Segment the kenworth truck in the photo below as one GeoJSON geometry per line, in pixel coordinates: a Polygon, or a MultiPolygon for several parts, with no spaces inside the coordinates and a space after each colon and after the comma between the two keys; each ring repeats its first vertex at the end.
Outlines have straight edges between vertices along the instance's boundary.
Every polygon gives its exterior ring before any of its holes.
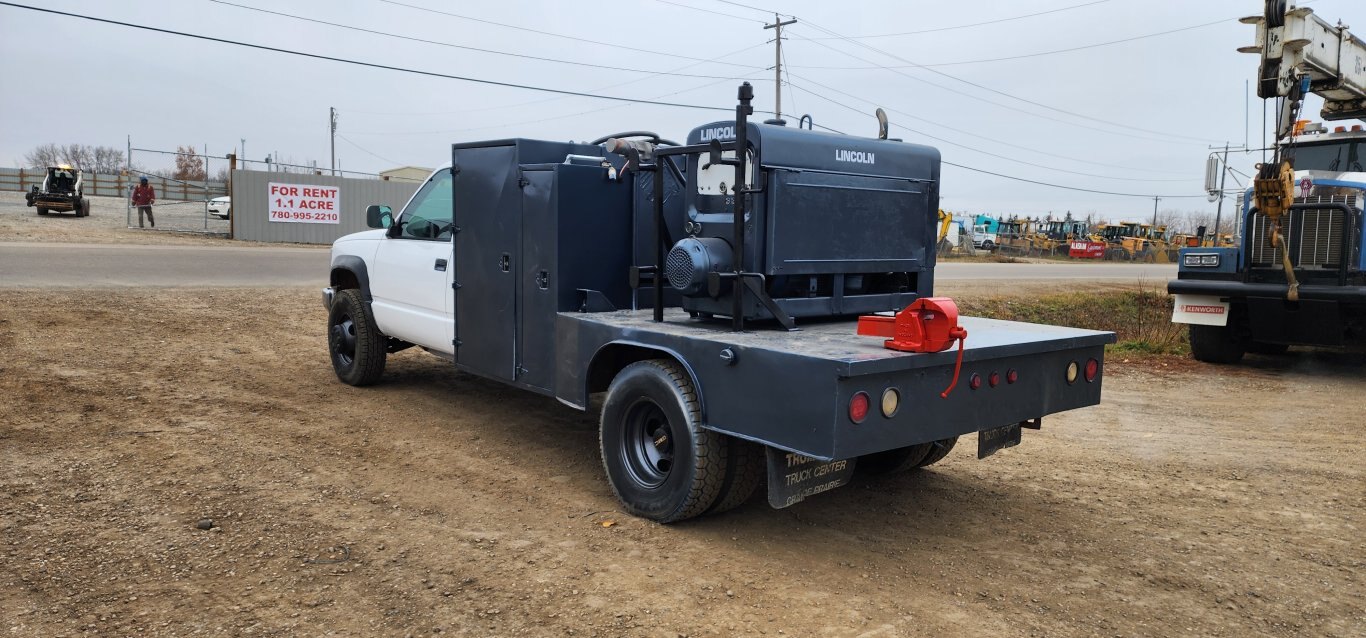
{"type": "Polygon", "coordinates": [[[1366,342],[1366,229],[1361,212],[1366,195],[1366,133],[1360,124],[1335,126],[1331,133],[1322,125],[1296,119],[1305,94],[1322,96],[1324,120],[1366,118],[1366,44],[1343,27],[1330,25],[1307,8],[1286,9],[1284,0],[1267,0],[1265,15],[1242,19],[1258,26],[1257,43],[1239,51],[1260,53],[1259,96],[1281,99],[1275,160],[1260,166],[1258,177],[1243,199],[1241,243],[1234,247],[1181,249],[1177,279],[1167,285],[1174,297],[1173,322],[1189,324],[1191,350],[1195,359],[1216,363],[1236,363],[1249,351],[1270,354],[1283,352],[1291,345],[1348,346],[1366,342]]]}
{"type": "Polygon", "coordinates": [[[330,284],[324,291],[331,362],[340,381],[360,387],[380,380],[387,354],[417,346],[467,372],[588,410],[593,394],[601,396],[600,451],[608,481],[627,511],[663,523],[736,508],[766,482],[769,504],[782,508],[845,484],[854,471],[890,472],[924,467],[945,458],[961,435],[977,433],[979,458],[1020,442],[1022,428],[1039,428],[1043,416],[1099,403],[1104,350],[1111,333],[958,316],[953,300],[933,296],[940,162],[936,149],[895,140],[863,138],[750,121],[752,88],[744,83],[735,119],[698,126],[682,146],[648,133],[626,133],[584,144],[518,139],[455,144],[449,166],[437,169],[399,212],[377,204],[366,211],[370,230],[340,238],[332,246],[330,284]]]}

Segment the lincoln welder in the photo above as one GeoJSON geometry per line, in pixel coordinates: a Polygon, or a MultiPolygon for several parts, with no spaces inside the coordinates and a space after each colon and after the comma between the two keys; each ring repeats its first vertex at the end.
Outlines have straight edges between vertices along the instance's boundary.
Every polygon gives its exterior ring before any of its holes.
{"type": "Polygon", "coordinates": [[[1022,428],[1040,428],[1042,416],[1099,403],[1104,348],[1112,333],[963,317],[951,299],[932,296],[941,158],[934,148],[885,138],[865,138],[750,121],[752,89],[742,84],[735,119],[699,126],[680,145],[647,133],[620,134],[585,144],[515,139],[453,145],[451,165],[439,168],[398,213],[377,204],[366,211],[372,230],[341,238],[332,247],[331,285],[324,290],[332,364],[341,381],[360,386],[380,380],[388,353],[415,346],[451,361],[458,369],[544,395],[584,411],[601,399],[601,453],[608,480],[628,512],[667,523],[741,506],[766,482],[769,504],[782,508],[847,483],[854,471],[891,472],[920,468],[944,459],[961,435],[978,433],[978,458],[1020,443],[1022,428]]]}

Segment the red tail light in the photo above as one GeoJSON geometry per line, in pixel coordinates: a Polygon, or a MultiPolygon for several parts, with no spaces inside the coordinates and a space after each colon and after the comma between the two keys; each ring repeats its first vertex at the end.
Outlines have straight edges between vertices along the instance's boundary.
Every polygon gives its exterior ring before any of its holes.
{"type": "Polygon", "coordinates": [[[1009,369],[1006,374],[1006,380],[1008,384],[1014,384],[1018,379],[1018,372],[1014,369],[1009,369]]]}
{"type": "Polygon", "coordinates": [[[975,390],[979,389],[982,384],[982,379],[980,375],[975,373],[970,376],[969,385],[970,389],[975,390]]]}
{"type": "Polygon", "coordinates": [[[1000,377],[999,373],[993,371],[989,374],[988,379],[988,384],[993,388],[998,386],[1000,382],[1000,377]]]}
{"type": "Polygon", "coordinates": [[[1084,372],[1085,378],[1087,382],[1093,382],[1098,374],[1099,368],[1099,363],[1097,359],[1092,358],[1087,361],[1084,372]]]}
{"type": "Polygon", "coordinates": [[[865,392],[857,392],[851,399],[849,405],[849,417],[852,422],[856,423],[860,423],[864,421],[868,413],[870,404],[869,395],[865,392]]]}

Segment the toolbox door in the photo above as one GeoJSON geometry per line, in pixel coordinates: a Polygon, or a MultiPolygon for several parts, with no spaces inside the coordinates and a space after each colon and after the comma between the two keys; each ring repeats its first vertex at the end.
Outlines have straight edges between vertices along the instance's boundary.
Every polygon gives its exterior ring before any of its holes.
{"type": "Polygon", "coordinates": [[[557,292],[562,274],[555,268],[558,250],[556,208],[554,202],[555,174],[550,170],[528,170],[523,172],[522,205],[522,257],[519,276],[519,306],[517,355],[519,379],[522,383],[546,390],[553,386],[555,374],[554,332],[557,309],[557,292]]]}
{"type": "Polygon", "coordinates": [[[455,201],[454,223],[459,229],[455,236],[455,318],[456,364],[475,372],[506,380],[516,380],[517,280],[521,215],[521,197],[516,147],[509,145],[453,149],[453,165],[455,201]]]}

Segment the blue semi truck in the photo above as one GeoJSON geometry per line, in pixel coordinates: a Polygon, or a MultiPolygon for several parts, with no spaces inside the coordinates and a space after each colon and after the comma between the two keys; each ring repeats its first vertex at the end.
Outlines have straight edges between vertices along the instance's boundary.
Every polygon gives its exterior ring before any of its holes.
{"type": "Polygon", "coordinates": [[[1326,126],[1297,119],[1303,98],[1310,93],[1322,97],[1324,120],[1366,119],[1366,43],[1301,7],[1286,11],[1283,1],[1268,0],[1265,15],[1243,20],[1258,26],[1257,44],[1239,51],[1260,53],[1259,96],[1283,99],[1277,131],[1276,161],[1261,165],[1257,186],[1244,193],[1241,241],[1234,247],[1182,249],[1177,278],[1167,286],[1174,299],[1173,322],[1189,324],[1192,355],[1199,361],[1235,364],[1248,352],[1275,354],[1293,345],[1350,346],[1366,342],[1366,231],[1361,210],[1366,201],[1366,132],[1360,124],[1326,126]]]}

